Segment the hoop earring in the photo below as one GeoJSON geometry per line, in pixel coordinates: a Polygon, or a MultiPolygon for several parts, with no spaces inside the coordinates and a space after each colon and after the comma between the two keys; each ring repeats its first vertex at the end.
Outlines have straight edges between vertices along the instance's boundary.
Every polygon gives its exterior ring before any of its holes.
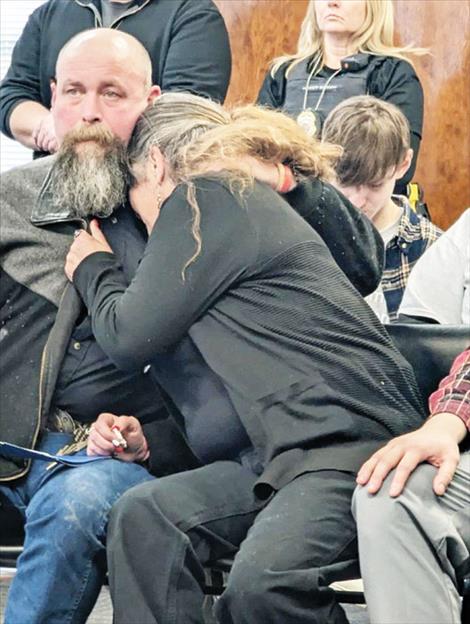
{"type": "Polygon", "coordinates": [[[156,206],[157,212],[159,212],[161,207],[162,202],[162,198],[160,190],[158,190],[156,196],[156,206]]]}

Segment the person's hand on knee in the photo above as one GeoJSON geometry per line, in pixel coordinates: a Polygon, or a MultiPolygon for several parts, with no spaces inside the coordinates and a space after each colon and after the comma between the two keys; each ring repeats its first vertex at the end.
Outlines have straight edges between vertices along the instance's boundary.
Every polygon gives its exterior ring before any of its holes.
{"type": "Polygon", "coordinates": [[[390,496],[395,497],[401,494],[409,477],[418,465],[423,462],[427,462],[439,469],[433,482],[434,492],[438,495],[443,495],[452,478],[459,461],[460,454],[458,445],[466,432],[465,426],[462,421],[453,414],[442,413],[434,415],[420,429],[393,439],[375,453],[366,461],[358,472],[357,481],[361,486],[368,486],[369,493],[374,494],[380,490],[385,479],[392,469],[396,469],[389,491],[390,496]]]}

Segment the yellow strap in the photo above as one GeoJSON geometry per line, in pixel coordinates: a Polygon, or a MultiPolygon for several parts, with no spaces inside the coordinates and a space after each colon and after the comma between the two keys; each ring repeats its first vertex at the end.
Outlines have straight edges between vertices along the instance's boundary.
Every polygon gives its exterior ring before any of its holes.
{"type": "Polygon", "coordinates": [[[407,185],[408,200],[413,210],[416,211],[417,204],[420,198],[419,184],[412,182],[407,185]]]}

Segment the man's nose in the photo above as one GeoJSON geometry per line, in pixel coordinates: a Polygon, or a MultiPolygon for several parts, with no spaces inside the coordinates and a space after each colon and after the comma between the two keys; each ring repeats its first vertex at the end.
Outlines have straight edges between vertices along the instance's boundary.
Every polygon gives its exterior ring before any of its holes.
{"type": "Polygon", "coordinates": [[[82,122],[89,124],[98,123],[102,121],[102,114],[99,99],[97,95],[92,93],[88,93],[85,97],[82,102],[82,122]]]}

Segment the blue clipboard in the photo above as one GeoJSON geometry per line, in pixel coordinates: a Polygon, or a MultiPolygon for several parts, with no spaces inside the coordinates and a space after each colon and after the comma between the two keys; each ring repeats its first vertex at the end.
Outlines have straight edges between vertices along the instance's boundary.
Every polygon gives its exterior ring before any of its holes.
{"type": "Polygon", "coordinates": [[[112,459],[111,455],[105,456],[69,455],[57,455],[30,449],[10,443],[0,441],[0,455],[11,458],[32,459],[36,459],[49,462],[55,462],[73,467],[91,462],[103,460],[112,459]]]}

